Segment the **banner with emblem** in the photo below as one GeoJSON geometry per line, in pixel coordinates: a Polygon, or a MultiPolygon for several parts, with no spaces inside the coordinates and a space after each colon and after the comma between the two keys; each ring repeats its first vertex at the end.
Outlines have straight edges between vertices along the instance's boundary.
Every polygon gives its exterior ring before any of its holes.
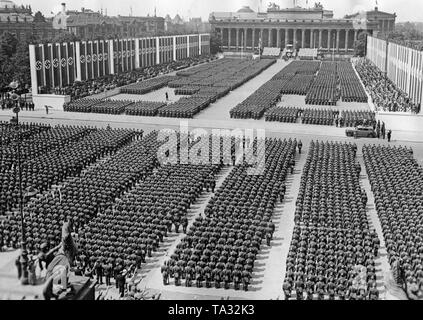
{"type": "Polygon", "coordinates": [[[35,64],[37,79],[38,86],[44,86],[45,84],[45,77],[44,73],[45,69],[44,68],[44,52],[43,54],[44,46],[41,44],[35,46],[35,64]]]}
{"type": "Polygon", "coordinates": [[[135,56],[136,56],[135,51],[136,46],[135,45],[135,41],[134,39],[130,39],[130,70],[134,70],[135,68],[136,61],[135,56]]]}
{"type": "Polygon", "coordinates": [[[61,80],[62,86],[66,86],[69,85],[68,68],[68,64],[67,60],[68,54],[68,43],[61,43],[60,46],[60,68],[61,80]]]}
{"type": "Polygon", "coordinates": [[[98,42],[98,52],[97,56],[98,64],[98,72],[100,77],[104,76],[104,62],[103,58],[104,50],[105,45],[103,40],[102,40],[98,42]]]}
{"type": "Polygon", "coordinates": [[[110,69],[109,62],[110,64],[110,59],[109,54],[110,56],[109,49],[109,42],[107,41],[103,41],[103,47],[104,45],[102,60],[103,58],[104,74],[105,75],[111,74],[110,73],[110,69]]]}
{"type": "Polygon", "coordinates": [[[45,80],[45,86],[48,87],[52,87],[53,84],[52,79],[52,44],[44,44],[44,60],[45,80]]]}
{"type": "Polygon", "coordinates": [[[127,39],[123,39],[122,42],[122,58],[123,72],[126,72],[128,69],[128,59],[127,55],[128,45],[128,41],[127,39]]]}
{"type": "Polygon", "coordinates": [[[93,42],[93,51],[92,55],[93,71],[93,75],[94,79],[98,78],[99,76],[99,66],[98,55],[99,45],[98,40],[97,40],[93,42]]]}
{"type": "Polygon", "coordinates": [[[68,72],[69,84],[73,84],[76,78],[77,71],[76,52],[75,48],[76,48],[75,44],[76,43],[72,42],[68,44],[67,43],[68,56],[67,54],[68,72]]]}
{"type": "Polygon", "coordinates": [[[87,53],[86,57],[87,71],[87,79],[93,79],[93,62],[92,58],[93,48],[93,42],[91,41],[90,40],[87,44],[87,53]]]}
{"type": "Polygon", "coordinates": [[[52,67],[53,83],[53,87],[61,87],[60,67],[59,54],[59,48],[58,44],[52,44],[51,48],[52,52],[52,67]]]}
{"type": "Polygon", "coordinates": [[[117,40],[114,40],[113,51],[114,51],[113,54],[114,60],[113,58],[114,63],[114,67],[115,73],[120,73],[121,71],[120,67],[121,65],[121,51],[120,53],[121,47],[121,41],[117,40]]]}
{"type": "Polygon", "coordinates": [[[150,66],[152,66],[156,64],[157,63],[156,60],[156,40],[157,39],[154,38],[150,39],[151,45],[151,57],[152,57],[150,66]]]}
{"type": "Polygon", "coordinates": [[[81,43],[80,41],[80,60],[79,62],[81,66],[81,81],[85,81],[87,78],[87,64],[86,66],[87,45],[86,41],[82,41],[81,43]]]}

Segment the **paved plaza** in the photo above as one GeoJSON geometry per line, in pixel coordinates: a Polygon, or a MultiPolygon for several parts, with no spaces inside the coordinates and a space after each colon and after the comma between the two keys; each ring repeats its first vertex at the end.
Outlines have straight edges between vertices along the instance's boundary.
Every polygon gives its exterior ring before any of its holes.
{"type": "MultiPolygon", "coordinates": [[[[173,251],[182,238],[183,234],[170,233],[153,257],[148,259],[137,276],[138,286],[152,293],[161,293],[161,299],[188,299],[192,300],[229,298],[246,299],[283,299],[282,284],[284,277],[287,257],[294,225],[295,204],[309,145],[312,140],[320,140],[345,141],[357,143],[358,149],[358,160],[362,168],[360,183],[366,192],[369,200],[367,213],[372,226],[376,229],[382,245],[377,262],[377,270],[378,288],[382,298],[395,299],[386,288],[386,276],[389,272],[389,266],[386,256],[381,226],[375,210],[374,201],[362,156],[361,149],[364,144],[388,144],[387,140],[379,139],[355,139],[345,136],[345,128],[338,128],[334,126],[326,126],[271,122],[260,120],[230,119],[229,110],[246,98],[288,64],[281,60],[256,77],[217,101],[191,119],[184,119],[153,117],[64,112],[60,110],[51,110],[47,116],[45,110],[21,111],[20,121],[56,124],[123,127],[142,129],[146,132],[164,128],[178,128],[181,123],[188,123],[190,129],[198,128],[213,129],[264,129],[267,137],[294,138],[303,142],[303,154],[296,154],[296,166],[293,174],[287,174],[287,193],[282,204],[278,201],[273,217],[276,229],[270,248],[264,244],[256,262],[251,287],[248,292],[222,289],[185,287],[183,281],[181,286],[163,285],[160,267],[173,251]]],[[[386,123],[386,128],[393,130],[391,145],[405,145],[413,148],[415,156],[423,166],[423,116],[387,114],[378,114],[377,118],[386,123]]],[[[17,282],[14,262],[16,252],[0,253],[0,299],[7,297],[6,293],[11,292],[9,297],[25,295],[29,298],[34,295],[33,290],[19,291],[17,282]]],[[[370,110],[370,105],[361,103],[347,103],[341,102],[335,107],[305,105],[303,96],[288,95],[283,97],[279,105],[307,108],[330,108],[356,110],[370,110]]],[[[145,95],[135,95],[119,94],[111,99],[120,99],[154,101],[165,101],[165,93],[168,92],[170,103],[182,97],[174,95],[173,89],[163,88],[145,95]]],[[[188,215],[190,224],[201,214],[213,194],[205,191],[190,209],[188,215]]],[[[232,168],[227,166],[218,177],[217,187],[219,187],[232,168]]],[[[9,121],[12,115],[11,110],[0,111],[0,121],[9,121]]],[[[117,293],[113,287],[107,291],[108,296],[116,299],[117,293]]],[[[106,292],[105,286],[99,288],[101,292],[106,292]]]]}

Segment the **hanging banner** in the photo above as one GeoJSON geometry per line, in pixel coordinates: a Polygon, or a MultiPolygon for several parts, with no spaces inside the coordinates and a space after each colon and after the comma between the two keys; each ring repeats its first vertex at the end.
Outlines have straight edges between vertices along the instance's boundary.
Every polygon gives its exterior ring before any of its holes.
{"type": "Polygon", "coordinates": [[[87,64],[86,66],[87,45],[86,41],[84,41],[80,43],[80,56],[81,74],[81,81],[85,81],[87,78],[87,64]]]}
{"type": "Polygon", "coordinates": [[[68,43],[63,43],[59,45],[60,49],[60,72],[61,82],[61,86],[65,86],[69,85],[68,70],[68,63],[67,59],[68,53],[68,43]]]}
{"type": "Polygon", "coordinates": [[[36,45],[35,48],[35,60],[36,60],[35,64],[37,79],[38,86],[45,86],[45,81],[44,70],[45,72],[44,65],[44,56],[43,49],[44,49],[43,45],[36,45]]]}

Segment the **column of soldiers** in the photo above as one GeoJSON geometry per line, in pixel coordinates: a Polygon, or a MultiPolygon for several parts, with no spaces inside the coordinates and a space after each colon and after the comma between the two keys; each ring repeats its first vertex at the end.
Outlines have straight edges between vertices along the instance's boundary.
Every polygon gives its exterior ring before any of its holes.
{"type": "MultiPolygon", "coordinates": [[[[194,280],[197,287],[211,287],[228,289],[233,285],[234,289],[239,290],[242,283],[243,290],[247,291],[251,281],[255,259],[261,248],[264,238],[270,247],[275,227],[271,219],[276,201],[283,198],[286,188],[283,183],[290,167],[292,167],[297,141],[293,140],[266,139],[265,145],[266,163],[264,171],[261,175],[247,175],[248,167],[245,162],[236,165],[209,202],[204,212],[204,216],[197,217],[185,237],[162,267],[163,283],[166,285],[170,283],[170,278],[174,278],[174,285],[181,285],[184,279],[186,286],[191,286],[194,280]]],[[[248,158],[252,155],[246,155],[246,161],[248,158]]],[[[256,148],[260,148],[256,142],[256,148]]]]}
{"type": "Polygon", "coordinates": [[[367,196],[365,191],[360,187],[359,178],[361,167],[356,161],[356,145],[336,142],[316,142],[312,141],[302,177],[296,205],[295,220],[295,226],[288,255],[286,271],[283,287],[285,299],[289,299],[294,296],[297,300],[308,299],[378,299],[378,291],[376,287],[375,260],[379,246],[379,240],[375,231],[370,228],[366,213],[367,196]]]}
{"type": "Polygon", "coordinates": [[[423,239],[421,232],[423,224],[423,173],[421,167],[413,157],[412,149],[404,146],[394,147],[389,146],[364,145],[363,150],[363,155],[375,200],[376,209],[382,226],[383,235],[388,254],[388,258],[393,271],[398,270],[398,276],[396,280],[398,285],[402,286],[410,299],[421,299],[423,295],[423,265],[422,261],[423,239]]]}

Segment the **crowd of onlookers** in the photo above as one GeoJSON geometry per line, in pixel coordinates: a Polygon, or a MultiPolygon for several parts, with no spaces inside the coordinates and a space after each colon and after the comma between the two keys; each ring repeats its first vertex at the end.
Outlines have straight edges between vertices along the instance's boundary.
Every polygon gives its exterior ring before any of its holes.
{"type": "MultiPolygon", "coordinates": [[[[13,109],[16,105],[16,101],[11,99],[10,96],[5,96],[4,98],[0,98],[0,104],[1,110],[13,109]]],[[[29,111],[34,111],[35,107],[34,103],[29,101],[25,101],[24,99],[18,99],[18,104],[22,110],[29,111]]]]}
{"type": "Polygon", "coordinates": [[[411,112],[416,114],[420,112],[421,105],[411,101],[407,94],[395,85],[392,80],[387,77],[386,74],[376,67],[372,62],[365,58],[362,58],[355,60],[355,67],[371,97],[375,106],[378,111],[401,112],[411,112]]]}
{"type": "Polygon", "coordinates": [[[408,47],[419,51],[423,51],[423,40],[405,40],[389,39],[389,42],[408,47]]]}

